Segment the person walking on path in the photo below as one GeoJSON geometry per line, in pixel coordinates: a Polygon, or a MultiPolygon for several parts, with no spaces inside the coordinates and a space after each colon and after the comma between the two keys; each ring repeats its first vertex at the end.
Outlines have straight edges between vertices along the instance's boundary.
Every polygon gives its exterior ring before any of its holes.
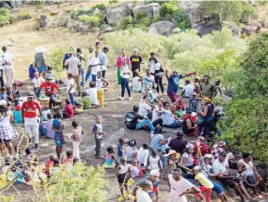
{"type": "MultiPolygon", "coordinates": [[[[7,51],[7,47],[5,46],[3,46],[2,49],[3,53],[2,54],[2,66],[4,67],[6,78],[6,87],[11,89],[12,85],[14,79],[13,72],[13,58],[11,54],[7,51]]],[[[1,84],[2,86],[2,83],[1,84]]]]}
{"type": "Polygon", "coordinates": [[[37,111],[39,111],[40,117],[42,117],[42,111],[40,105],[37,101],[34,100],[34,93],[30,92],[29,94],[28,92],[28,97],[27,101],[23,103],[21,108],[22,116],[22,123],[24,123],[25,128],[25,132],[31,142],[31,138],[33,134],[34,137],[35,143],[35,148],[38,149],[39,139],[39,124],[43,123],[42,122],[42,118],[38,119],[37,111]]]}

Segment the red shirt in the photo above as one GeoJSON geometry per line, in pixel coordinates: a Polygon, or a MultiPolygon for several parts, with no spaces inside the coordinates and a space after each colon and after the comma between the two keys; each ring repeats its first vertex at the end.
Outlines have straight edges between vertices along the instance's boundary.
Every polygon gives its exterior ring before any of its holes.
{"type": "Polygon", "coordinates": [[[28,102],[24,102],[22,106],[22,107],[24,118],[36,118],[37,116],[37,112],[35,111],[40,110],[41,112],[41,108],[39,104],[40,103],[38,103],[34,101],[30,102],[26,101],[28,102]]]}
{"type": "Polygon", "coordinates": [[[66,118],[70,118],[74,116],[74,112],[73,105],[71,104],[67,104],[69,105],[66,105],[64,109],[66,118]]]}
{"type": "Polygon", "coordinates": [[[55,89],[58,89],[59,88],[57,84],[55,83],[50,83],[44,82],[40,85],[40,89],[44,88],[45,90],[45,94],[49,95],[51,94],[55,94],[55,89]]]}

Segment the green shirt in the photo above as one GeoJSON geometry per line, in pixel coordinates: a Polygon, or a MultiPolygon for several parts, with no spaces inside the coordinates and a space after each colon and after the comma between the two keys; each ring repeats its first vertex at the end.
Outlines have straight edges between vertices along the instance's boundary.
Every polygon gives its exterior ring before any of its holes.
{"type": "Polygon", "coordinates": [[[90,109],[91,107],[91,101],[89,97],[90,96],[85,96],[82,98],[83,108],[84,109],[90,109]]]}
{"type": "Polygon", "coordinates": [[[200,88],[201,86],[202,94],[203,96],[207,97],[212,98],[213,93],[215,88],[213,84],[209,83],[201,83],[200,88]]]}

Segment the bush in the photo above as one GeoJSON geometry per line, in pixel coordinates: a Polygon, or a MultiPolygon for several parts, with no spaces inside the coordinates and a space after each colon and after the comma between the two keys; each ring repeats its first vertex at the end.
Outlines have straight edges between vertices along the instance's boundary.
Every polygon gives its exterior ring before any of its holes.
{"type": "Polygon", "coordinates": [[[25,12],[18,12],[20,13],[16,13],[18,14],[16,15],[18,20],[25,20],[33,18],[32,17],[29,13],[25,12]]]}
{"type": "Polygon", "coordinates": [[[1,27],[10,23],[11,17],[10,10],[5,8],[0,8],[0,25],[1,27]]]}
{"type": "Polygon", "coordinates": [[[105,8],[105,4],[97,4],[93,6],[90,10],[92,10],[94,12],[95,9],[98,9],[102,12],[104,12],[106,7],[105,8]]]}
{"type": "Polygon", "coordinates": [[[74,19],[79,19],[77,18],[81,15],[86,15],[90,16],[93,15],[94,11],[98,8],[101,12],[98,14],[96,16],[102,19],[103,19],[104,14],[105,10],[105,5],[103,4],[98,4],[89,9],[72,9],[71,12],[71,18],[74,19]]]}
{"type": "Polygon", "coordinates": [[[172,16],[177,13],[179,9],[178,8],[176,5],[177,4],[171,3],[164,3],[160,8],[160,17],[164,17],[168,14],[172,16]]]}
{"type": "Polygon", "coordinates": [[[68,50],[67,46],[66,48],[60,47],[62,48],[59,48],[55,50],[49,55],[48,56],[48,64],[49,62],[52,66],[54,71],[57,72],[62,72],[62,67],[63,69],[62,64],[64,55],[68,50]]]}
{"type": "Polygon", "coordinates": [[[246,18],[253,19],[257,19],[258,17],[257,9],[253,6],[251,4],[245,3],[242,8],[242,10],[241,19],[245,17],[246,18]]]}
{"type": "Polygon", "coordinates": [[[130,16],[128,16],[124,18],[118,23],[118,28],[122,30],[126,29],[128,25],[133,25],[134,19],[130,16]]]}
{"type": "Polygon", "coordinates": [[[100,26],[101,20],[99,17],[95,16],[91,16],[83,15],[84,16],[79,16],[79,18],[77,18],[85,24],[89,25],[91,27],[96,27],[100,26]]]}
{"type": "Polygon", "coordinates": [[[172,21],[175,25],[176,23],[176,26],[183,30],[190,29],[191,27],[191,26],[190,22],[188,18],[184,13],[182,10],[178,9],[176,13],[175,14],[174,13],[172,17],[172,21]]]}
{"type": "Polygon", "coordinates": [[[138,11],[136,14],[135,20],[136,19],[137,20],[141,20],[143,18],[147,17],[147,12],[145,11],[138,11]]]}

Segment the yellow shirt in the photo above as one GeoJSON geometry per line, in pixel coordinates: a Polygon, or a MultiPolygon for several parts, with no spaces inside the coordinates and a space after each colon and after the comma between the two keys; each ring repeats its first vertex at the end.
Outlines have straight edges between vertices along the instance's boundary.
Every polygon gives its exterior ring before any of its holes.
{"type": "Polygon", "coordinates": [[[214,187],[213,183],[202,173],[200,172],[195,176],[195,180],[196,180],[206,188],[208,189],[212,189],[214,187]]]}

